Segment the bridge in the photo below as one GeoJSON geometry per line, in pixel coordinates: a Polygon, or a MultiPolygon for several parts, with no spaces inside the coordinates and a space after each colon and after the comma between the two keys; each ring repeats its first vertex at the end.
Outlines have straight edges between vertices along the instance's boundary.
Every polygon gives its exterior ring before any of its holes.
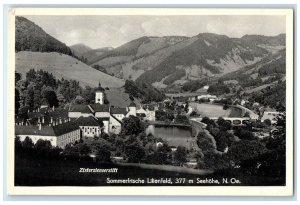
{"type": "MultiPolygon", "coordinates": [[[[234,126],[244,125],[245,124],[251,120],[249,117],[222,117],[224,120],[229,122],[234,126]]],[[[190,120],[197,121],[197,122],[201,122],[203,118],[199,118],[201,117],[197,118],[190,118],[190,120]]],[[[220,118],[218,117],[212,117],[209,119],[216,121],[220,118]]]]}

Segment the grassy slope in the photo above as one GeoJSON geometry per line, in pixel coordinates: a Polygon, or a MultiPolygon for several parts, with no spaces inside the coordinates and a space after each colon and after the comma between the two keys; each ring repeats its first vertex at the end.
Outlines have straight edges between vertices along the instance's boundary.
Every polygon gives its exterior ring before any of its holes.
{"type": "Polygon", "coordinates": [[[35,52],[23,51],[16,53],[16,71],[20,72],[24,77],[26,72],[31,69],[39,70],[40,69],[53,73],[53,75],[59,78],[71,79],[79,81],[82,86],[88,85],[94,87],[98,86],[99,80],[103,87],[121,87],[124,85],[124,81],[120,79],[111,76],[96,70],[72,57],[66,55],[53,52],[54,53],[45,53],[35,52]]]}
{"type": "MultiPolygon", "coordinates": [[[[112,89],[108,90],[105,91],[107,98],[111,105],[115,106],[116,107],[128,107],[131,102],[130,97],[129,99],[129,94],[124,92],[124,88],[110,88],[112,89]]],[[[138,105],[141,103],[137,100],[135,100],[135,103],[138,105]]]]}

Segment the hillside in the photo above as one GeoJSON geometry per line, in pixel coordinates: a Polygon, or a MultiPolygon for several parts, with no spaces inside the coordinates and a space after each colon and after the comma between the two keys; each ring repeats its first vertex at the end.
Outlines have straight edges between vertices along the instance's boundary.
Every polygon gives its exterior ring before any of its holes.
{"type": "Polygon", "coordinates": [[[93,49],[91,49],[91,48],[84,44],[77,44],[70,46],[71,50],[72,50],[73,54],[79,57],[83,56],[83,54],[93,49]]]}
{"type": "Polygon", "coordinates": [[[25,18],[24,17],[16,16],[15,21],[16,36],[15,37],[15,46],[16,52],[22,51],[45,52],[57,52],[65,54],[72,56],[72,52],[70,48],[63,43],[54,38],[48,34],[41,28],[37,25],[25,18]]]}
{"type": "Polygon", "coordinates": [[[23,77],[30,69],[40,70],[41,69],[48,72],[52,74],[59,79],[61,78],[70,79],[74,80],[79,81],[82,86],[86,86],[97,87],[100,80],[103,87],[122,87],[124,84],[124,80],[116,78],[96,70],[93,68],[70,56],[54,52],[50,53],[46,53],[25,51],[21,51],[16,54],[16,71],[21,73],[23,77]]]}
{"type": "Polygon", "coordinates": [[[86,52],[81,55],[86,59],[87,59],[87,62],[90,66],[91,62],[95,62],[99,56],[101,56],[110,51],[114,49],[111,47],[105,47],[103,48],[93,49],[86,52]]]}
{"type": "Polygon", "coordinates": [[[167,37],[143,37],[136,39],[110,51],[98,56],[94,61],[90,61],[91,66],[99,66],[108,73],[120,78],[140,81],[150,83],[155,86],[162,88],[172,84],[183,84],[188,81],[211,77],[216,77],[239,70],[244,67],[256,64],[271,54],[275,54],[285,48],[285,35],[283,34],[273,37],[253,35],[244,36],[241,38],[230,38],[226,36],[209,33],[202,33],[196,36],[192,37],[171,36],[167,37]]]}

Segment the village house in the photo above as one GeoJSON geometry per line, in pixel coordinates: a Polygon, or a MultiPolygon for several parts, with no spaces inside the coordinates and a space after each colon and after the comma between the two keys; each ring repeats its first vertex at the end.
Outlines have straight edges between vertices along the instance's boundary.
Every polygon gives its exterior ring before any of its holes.
{"type": "Polygon", "coordinates": [[[70,105],[68,112],[68,117],[75,119],[74,118],[76,119],[82,116],[85,117],[93,116],[93,112],[91,108],[87,105],[79,105],[74,104],[70,105]]]}
{"type": "Polygon", "coordinates": [[[146,106],[145,110],[143,107],[140,107],[140,108],[136,110],[136,115],[143,119],[144,120],[151,121],[155,121],[155,108],[154,108],[150,106],[146,106]]]}
{"type": "Polygon", "coordinates": [[[82,137],[99,137],[103,130],[102,130],[104,127],[104,125],[102,121],[98,119],[93,116],[88,116],[90,117],[80,117],[74,121],[80,128],[82,133],[82,137]]]}
{"type": "Polygon", "coordinates": [[[115,117],[120,121],[122,121],[125,116],[126,116],[128,112],[126,108],[112,107],[111,106],[111,111],[110,109],[111,114],[115,117]]]}
{"type": "Polygon", "coordinates": [[[281,113],[273,110],[266,110],[263,112],[263,116],[261,118],[261,122],[264,122],[266,120],[270,120],[271,124],[275,124],[277,122],[277,118],[279,115],[281,113]]]}
{"type": "Polygon", "coordinates": [[[35,143],[40,139],[45,140],[49,140],[52,146],[63,148],[68,144],[72,144],[79,141],[81,137],[80,128],[73,122],[68,122],[60,124],[53,126],[42,126],[42,124],[37,125],[39,126],[31,125],[26,126],[22,125],[16,125],[15,128],[15,135],[20,137],[20,140],[23,141],[28,137],[29,138],[35,143]]]}

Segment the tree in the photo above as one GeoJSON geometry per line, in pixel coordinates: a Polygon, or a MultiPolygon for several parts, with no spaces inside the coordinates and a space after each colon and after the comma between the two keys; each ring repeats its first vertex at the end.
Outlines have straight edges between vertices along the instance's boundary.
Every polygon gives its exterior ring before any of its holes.
{"type": "Polygon", "coordinates": [[[96,158],[97,162],[104,163],[112,162],[111,161],[111,157],[110,159],[111,155],[110,148],[108,145],[104,144],[102,144],[102,145],[98,147],[98,149],[96,153],[96,158]]]}
{"type": "Polygon", "coordinates": [[[15,151],[17,154],[20,150],[21,152],[22,147],[22,143],[19,136],[16,136],[15,139],[15,151]]]}
{"type": "Polygon", "coordinates": [[[58,105],[58,100],[56,94],[53,89],[54,88],[52,88],[48,86],[49,87],[44,87],[46,88],[42,89],[42,96],[45,100],[46,98],[47,103],[49,106],[50,107],[54,107],[52,106],[57,107],[58,105]]]}
{"type": "Polygon", "coordinates": [[[76,96],[74,103],[77,104],[85,104],[86,102],[84,98],[82,96],[78,95],[79,96],[76,96]]]}
{"type": "Polygon", "coordinates": [[[250,117],[250,113],[249,112],[245,112],[244,117],[250,117]]]}
{"type": "Polygon", "coordinates": [[[221,130],[226,131],[231,129],[231,123],[227,121],[226,121],[221,117],[219,117],[217,121],[217,123],[219,126],[221,130]]]}
{"type": "Polygon", "coordinates": [[[145,150],[138,142],[135,142],[131,144],[126,146],[125,149],[125,154],[128,160],[127,160],[128,162],[139,163],[142,161],[145,156],[146,155],[145,150]]]}
{"type": "Polygon", "coordinates": [[[183,115],[177,115],[175,119],[175,121],[176,123],[189,125],[190,123],[187,117],[183,115]]]}
{"type": "Polygon", "coordinates": [[[182,146],[178,146],[177,149],[174,154],[174,158],[175,162],[179,164],[181,167],[187,160],[187,152],[186,148],[182,146]]]}
{"type": "Polygon", "coordinates": [[[86,156],[91,153],[91,150],[89,146],[85,143],[81,143],[74,145],[78,147],[79,154],[82,156],[86,156]]]}
{"type": "Polygon", "coordinates": [[[128,118],[124,118],[123,121],[121,132],[122,135],[136,135],[144,131],[144,127],[141,121],[138,117],[134,116],[129,116],[128,118]]]}
{"type": "Polygon", "coordinates": [[[235,131],[235,135],[239,137],[240,139],[245,140],[252,140],[256,139],[256,138],[252,132],[244,129],[243,128],[239,128],[235,131]]]}
{"type": "Polygon", "coordinates": [[[269,119],[265,119],[264,122],[265,125],[267,126],[271,126],[271,120],[269,119]]]}
{"type": "Polygon", "coordinates": [[[203,152],[213,151],[215,148],[211,139],[207,136],[205,132],[199,132],[199,133],[197,137],[197,144],[198,146],[201,150],[203,152]]]}
{"type": "Polygon", "coordinates": [[[22,143],[22,147],[26,149],[32,149],[34,145],[34,144],[31,138],[27,137],[26,137],[24,141],[22,143]]]}
{"type": "Polygon", "coordinates": [[[37,157],[48,157],[50,154],[52,146],[50,141],[49,140],[45,140],[39,139],[34,146],[34,149],[36,153],[37,157]]]}
{"type": "Polygon", "coordinates": [[[19,110],[20,106],[20,94],[19,90],[15,88],[15,113],[17,114],[19,110]]]}
{"type": "Polygon", "coordinates": [[[257,157],[258,156],[266,152],[267,150],[265,146],[260,142],[256,140],[248,141],[250,140],[240,140],[242,141],[235,142],[233,143],[228,152],[226,156],[227,156],[228,159],[236,165],[241,163],[242,161],[257,157]]]}

